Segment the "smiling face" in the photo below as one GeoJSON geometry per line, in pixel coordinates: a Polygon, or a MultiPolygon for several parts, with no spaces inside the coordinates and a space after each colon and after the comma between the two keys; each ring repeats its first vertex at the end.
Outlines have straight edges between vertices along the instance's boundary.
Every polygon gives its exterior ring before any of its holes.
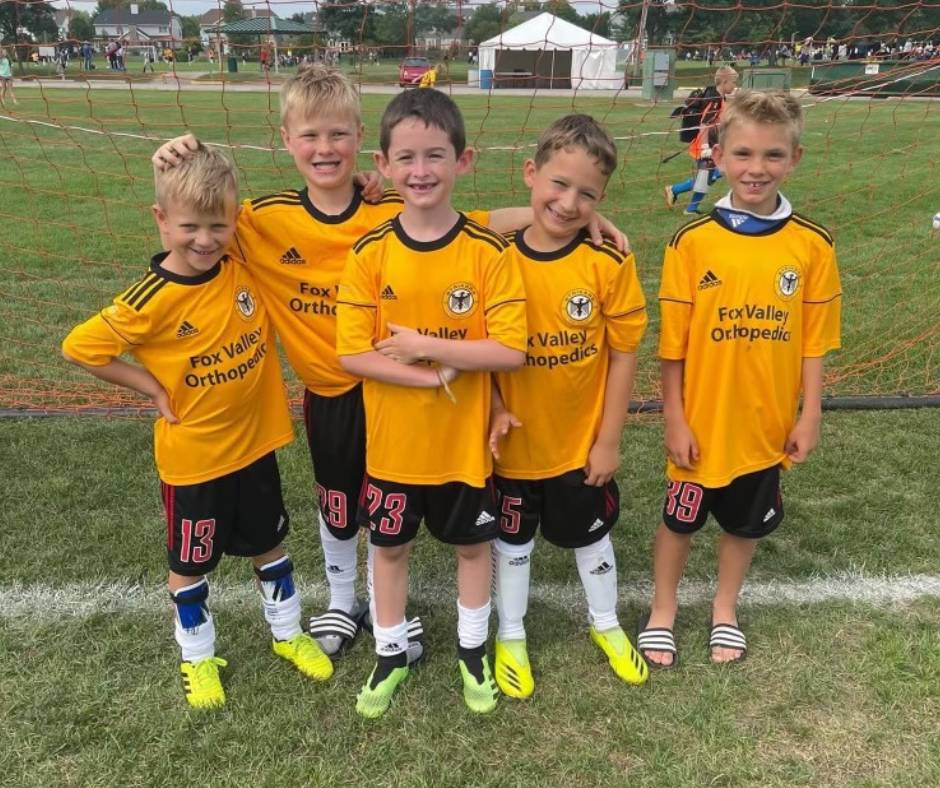
{"type": "Polygon", "coordinates": [[[469,170],[473,159],[472,149],[466,149],[458,156],[447,132],[416,117],[406,117],[391,129],[387,153],[375,153],[376,164],[383,176],[391,180],[393,187],[399,192],[409,209],[427,211],[449,206],[456,177],[469,170]]]}
{"type": "Polygon", "coordinates": [[[363,127],[354,117],[341,115],[302,115],[298,112],[290,112],[281,128],[282,140],[311,191],[325,193],[351,188],[356,166],[356,158],[361,147],[363,136],[363,127]]]}
{"type": "Polygon", "coordinates": [[[579,146],[558,149],[539,167],[531,159],[525,163],[523,172],[526,185],[531,189],[531,204],[533,211],[533,226],[534,236],[527,235],[527,241],[550,246],[560,247],[572,240],[577,233],[589,223],[603,195],[609,178],[603,172],[596,159],[579,146]]]}
{"type": "Polygon", "coordinates": [[[712,152],[715,163],[728,179],[731,190],[733,206],[763,216],[771,215],[776,208],[781,184],[798,163],[802,155],[802,147],[795,143],[792,130],[786,124],[772,123],[760,123],[749,120],[739,120],[729,125],[723,134],[722,141],[712,152]]]}
{"type": "Polygon", "coordinates": [[[195,277],[209,271],[224,255],[234,235],[239,209],[234,197],[217,211],[204,211],[179,205],[166,209],[154,204],[153,209],[165,247],[170,253],[162,264],[165,269],[182,276],[195,277]]]}

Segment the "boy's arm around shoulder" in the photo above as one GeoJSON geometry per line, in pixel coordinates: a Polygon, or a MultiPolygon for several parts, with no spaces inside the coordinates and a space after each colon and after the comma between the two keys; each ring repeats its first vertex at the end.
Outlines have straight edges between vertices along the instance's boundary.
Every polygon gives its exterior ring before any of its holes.
{"type": "MultiPolygon", "coordinates": [[[[533,223],[533,209],[528,205],[508,208],[494,209],[489,212],[488,227],[496,232],[504,234],[527,227],[533,223]]],[[[631,250],[628,236],[608,219],[599,213],[594,213],[586,228],[594,244],[600,246],[603,242],[605,237],[610,239],[622,253],[626,254],[631,250]]]]}

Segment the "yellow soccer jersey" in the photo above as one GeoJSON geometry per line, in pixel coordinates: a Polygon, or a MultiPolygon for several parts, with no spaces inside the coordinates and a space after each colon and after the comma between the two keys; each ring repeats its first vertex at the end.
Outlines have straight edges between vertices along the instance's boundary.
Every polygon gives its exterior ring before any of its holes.
{"type": "Polygon", "coordinates": [[[583,232],[564,248],[551,253],[536,252],[525,244],[523,231],[510,234],[510,252],[521,273],[525,289],[528,338],[526,365],[522,370],[495,375],[505,406],[521,420],[523,427],[512,430],[502,442],[496,473],[509,478],[528,479],[550,478],[584,466],[600,427],[604,406],[610,349],[626,353],[635,353],[648,323],[645,303],[632,254],[622,255],[611,242],[595,247],[583,232]]]}
{"type": "Polygon", "coordinates": [[[678,230],[666,249],[660,290],[661,328],[659,351],[662,359],[684,360],[683,396],[685,416],[699,444],[700,458],[693,470],[678,469],[670,461],[666,475],[674,481],[693,481],[707,487],[723,487],[739,476],[782,463],[788,465],[784,449],[787,437],[794,424],[801,390],[802,358],[822,356],[840,345],[841,288],[832,238],[826,230],[795,213],[765,234],[745,235],[735,231],[717,211],[678,230]]]}
{"type": "MultiPolygon", "coordinates": [[[[493,339],[512,349],[526,349],[525,296],[519,272],[507,253],[505,239],[461,214],[453,229],[437,242],[417,242],[406,236],[397,218],[379,226],[358,242],[350,254],[339,296],[337,352],[341,356],[373,351],[373,343],[388,336],[389,321],[430,335],[457,340],[493,339]]],[[[454,405],[440,389],[419,389],[366,380],[363,386],[367,428],[367,471],[375,477],[395,482],[431,485],[457,481],[482,488],[493,467],[486,441],[490,402],[490,374],[485,372],[464,372],[450,385],[457,401],[454,405]]]]}
{"type": "MultiPolygon", "coordinates": [[[[304,189],[286,191],[245,202],[239,218],[236,240],[232,252],[251,267],[291,366],[309,390],[323,396],[339,396],[360,382],[340,367],[336,354],[336,293],[349,251],[359,238],[400,212],[404,204],[396,192],[387,190],[378,204],[365,203],[358,188],[349,207],[339,215],[325,214],[314,206],[304,189]]],[[[485,223],[488,219],[486,211],[473,214],[485,223]]]]}
{"type": "Polygon", "coordinates": [[[179,424],[172,425],[158,417],[154,430],[155,458],[160,479],[170,485],[189,485],[217,478],[240,469],[293,440],[293,430],[270,322],[253,277],[244,267],[226,258],[200,277],[182,277],[164,270],[160,265],[167,253],[154,256],[149,272],[100,313],[72,330],[62,345],[66,355],[89,366],[103,366],[127,351],[164,386],[179,424]]]}

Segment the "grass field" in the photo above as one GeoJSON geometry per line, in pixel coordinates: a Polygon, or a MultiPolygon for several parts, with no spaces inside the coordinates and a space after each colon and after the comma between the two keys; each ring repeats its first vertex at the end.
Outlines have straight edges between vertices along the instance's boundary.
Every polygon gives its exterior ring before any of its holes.
{"type": "MultiPolygon", "coordinates": [[[[809,465],[785,478],[786,523],[760,548],[740,613],[752,650],[743,665],[720,668],[707,664],[707,594],[713,578],[714,526],[697,538],[676,629],[682,660],[676,672],[657,673],[640,689],[618,683],[588,639],[572,555],[540,543],[534,557],[534,592],[528,623],[538,689],[530,702],[503,701],[486,719],[469,715],[460,700],[454,653],[453,557],[425,534],[420,537],[413,568],[413,611],[424,617],[431,647],[429,660],[411,679],[384,720],[369,724],[354,714],[354,697],[372,664],[371,639],[358,643],[326,686],[307,682],[271,654],[247,563],[229,558],[213,576],[210,600],[216,615],[228,702],[221,712],[191,713],[181,698],[168,601],[163,588],[162,521],[147,422],[90,418],[0,422],[0,461],[7,493],[0,523],[0,655],[0,769],[8,786],[170,785],[583,786],[877,786],[936,785],[940,780],[940,751],[935,734],[940,717],[940,554],[934,493],[940,483],[935,456],[940,440],[940,412],[827,415],[822,446],[809,465]]],[[[623,448],[624,509],[614,537],[621,588],[621,619],[629,630],[646,603],[649,586],[649,546],[661,500],[661,423],[654,417],[632,419],[623,448]]],[[[287,542],[298,568],[307,613],[324,604],[321,559],[313,531],[312,478],[301,439],[280,454],[293,531],[287,542]]]]}
{"type": "MultiPolygon", "coordinates": [[[[162,522],[147,420],[84,418],[0,420],[0,460],[6,493],[0,519],[0,766],[9,785],[410,785],[863,786],[940,784],[940,634],[936,448],[940,443],[940,412],[827,414],[822,447],[808,466],[786,477],[787,524],[760,549],[741,609],[752,652],[743,666],[709,666],[705,642],[715,529],[702,536],[690,564],[677,630],[681,667],[633,690],[616,682],[587,638],[572,556],[540,544],[535,554],[535,591],[528,624],[539,689],[531,703],[504,702],[491,718],[474,718],[462,707],[454,659],[453,561],[448,551],[422,536],[413,572],[413,609],[424,618],[433,652],[383,722],[366,724],[353,712],[354,697],[372,662],[370,641],[359,643],[325,687],[306,682],[271,655],[247,565],[228,560],[212,579],[229,702],[222,712],[193,714],[182,701],[163,579],[162,522]]],[[[276,96],[270,93],[117,91],[92,88],[77,90],[18,89],[20,104],[0,119],[0,408],[59,408],[117,402],[60,361],[57,348],[63,334],[140,274],[158,241],[147,209],[152,198],[149,157],[157,142],[191,128],[207,141],[235,145],[246,197],[298,186],[289,157],[278,151],[276,96]]],[[[939,253],[927,227],[940,197],[934,170],[940,103],[835,101],[807,109],[806,158],[786,191],[798,208],[829,227],[837,236],[845,295],[844,349],[831,360],[831,390],[843,393],[937,392],[939,253]]],[[[459,185],[459,207],[493,207],[526,202],[519,169],[535,136],[557,115],[576,109],[602,117],[619,139],[622,164],[612,180],[605,209],[632,238],[647,297],[654,301],[663,244],[684,218],[662,207],[662,185],[688,175],[687,157],[660,162],[679,148],[665,107],[605,98],[480,96],[458,97],[480,163],[459,185]]],[[[654,417],[632,418],[623,447],[623,511],[615,537],[624,624],[631,630],[649,595],[649,546],[662,497],[662,424],[654,417]]],[[[325,602],[320,555],[313,532],[312,481],[305,447],[298,441],[281,454],[293,532],[289,539],[309,613],[325,602]]],[[[639,395],[655,396],[656,304],[642,355],[639,395]]],[[[366,96],[363,102],[370,148],[386,96],[366,96]]]]}
{"type": "MultiPolygon", "coordinates": [[[[72,407],[83,404],[126,404],[57,360],[57,346],[65,331],[138,277],[157,243],[149,210],[152,191],[149,158],[157,143],[190,128],[207,141],[230,145],[242,171],[242,194],[254,197],[299,184],[289,158],[279,150],[277,93],[110,90],[92,87],[76,90],[20,88],[20,105],[0,120],[0,220],[5,228],[0,247],[0,407],[72,407]]],[[[940,257],[929,223],[940,199],[940,188],[932,176],[940,118],[940,104],[934,102],[829,100],[817,103],[807,98],[806,156],[786,190],[798,209],[828,227],[836,235],[845,296],[844,349],[830,360],[829,391],[844,394],[922,394],[940,391],[937,360],[940,349],[940,322],[936,319],[940,257]]],[[[629,232],[648,299],[654,300],[664,243],[685,220],[678,211],[668,212],[662,202],[662,185],[685,178],[690,168],[665,107],[613,97],[509,97],[481,95],[457,97],[465,115],[470,143],[481,152],[474,173],[458,182],[458,207],[497,207],[528,202],[520,168],[540,130],[560,114],[574,110],[590,112],[606,122],[619,141],[621,165],[611,180],[604,211],[629,232]]],[[[637,394],[642,399],[658,396],[654,349],[658,316],[653,303],[651,327],[642,352],[637,394]]],[[[375,145],[375,130],[387,96],[363,96],[368,149],[375,145]]],[[[371,167],[368,153],[362,154],[362,167],[371,167]]]]}

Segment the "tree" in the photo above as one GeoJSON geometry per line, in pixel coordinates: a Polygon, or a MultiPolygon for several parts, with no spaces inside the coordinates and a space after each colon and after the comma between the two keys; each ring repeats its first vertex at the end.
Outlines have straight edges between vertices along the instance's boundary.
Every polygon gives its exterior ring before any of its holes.
{"type": "Polygon", "coordinates": [[[226,0],[223,7],[222,14],[222,18],[223,22],[227,23],[239,20],[245,18],[245,12],[240,0],[226,0]]]}
{"type": "Polygon", "coordinates": [[[415,36],[424,36],[434,32],[449,33],[457,28],[457,17],[446,6],[422,3],[415,7],[413,26],[415,36]]]}
{"type": "Polygon", "coordinates": [[[483,6],[478,6],[466,24],[464,29],[465,37],[470,41],[477,44],[499,34],[504,28],[503,12],[500,6],[494,2],[483,6]]]}
{"type": "Polygon", "coordinates": [[[359,0],[355,2],[336,4],[325,4],[320,6],[318,17],[331,36],[341,38],[357,44],[374,40],[374,27],[376,14],[370,7],[369,3],[359,0]]]}
{"type": "Polygon", "coordinates": [[[375,15],[372,36],[374,43],[390,47],[402,48],[411,45],[412,41],[408,40],[409,24],[409,8],[404,2],[390,2],[382,4],[380,12],[375,15]]]}
{"type": "Polygon", "coordinates": [[[612,38],[611,27],[611,14],[607,12],[598,14],[590,14],[580,17],[576,23],[583,28],[605,38],[612,38]]]}
{"type": "Polygon", "coordinates": [[[581,20],[579,15],[575,9],[565,0],[550,0],[544,3],[542,9],[547,12],[557,17],[572,23],[581,26],[581,20]]]}
{"type": "Polygon", "coordinates": [[[74,11],[70,19],[68,35],[71,40],[78,41],[91,41],[95,35],[94,25],[89,14],[79,11],[74,11]]]}
{"type": "Polygon", "coordinates": [[[190,45],[194,43],[200,43],[200,22],[198,16],[183,16],[181,19],[182,38],[190,45]]]}
{"type": "Polygon", "coordinates": [[[18,34],[18,28],[26,28],[39,41],[55,41],[58,35],[58,28],[55,21],[53,7],[40,0],[21,0],[21,2],[8,2],[0,3],[0,42],[25,44],[16,48],[16,58],[20,64],[20,70],[23,71],[23,63],[29,56],[29,38],[23,34],[18,34]]]}

